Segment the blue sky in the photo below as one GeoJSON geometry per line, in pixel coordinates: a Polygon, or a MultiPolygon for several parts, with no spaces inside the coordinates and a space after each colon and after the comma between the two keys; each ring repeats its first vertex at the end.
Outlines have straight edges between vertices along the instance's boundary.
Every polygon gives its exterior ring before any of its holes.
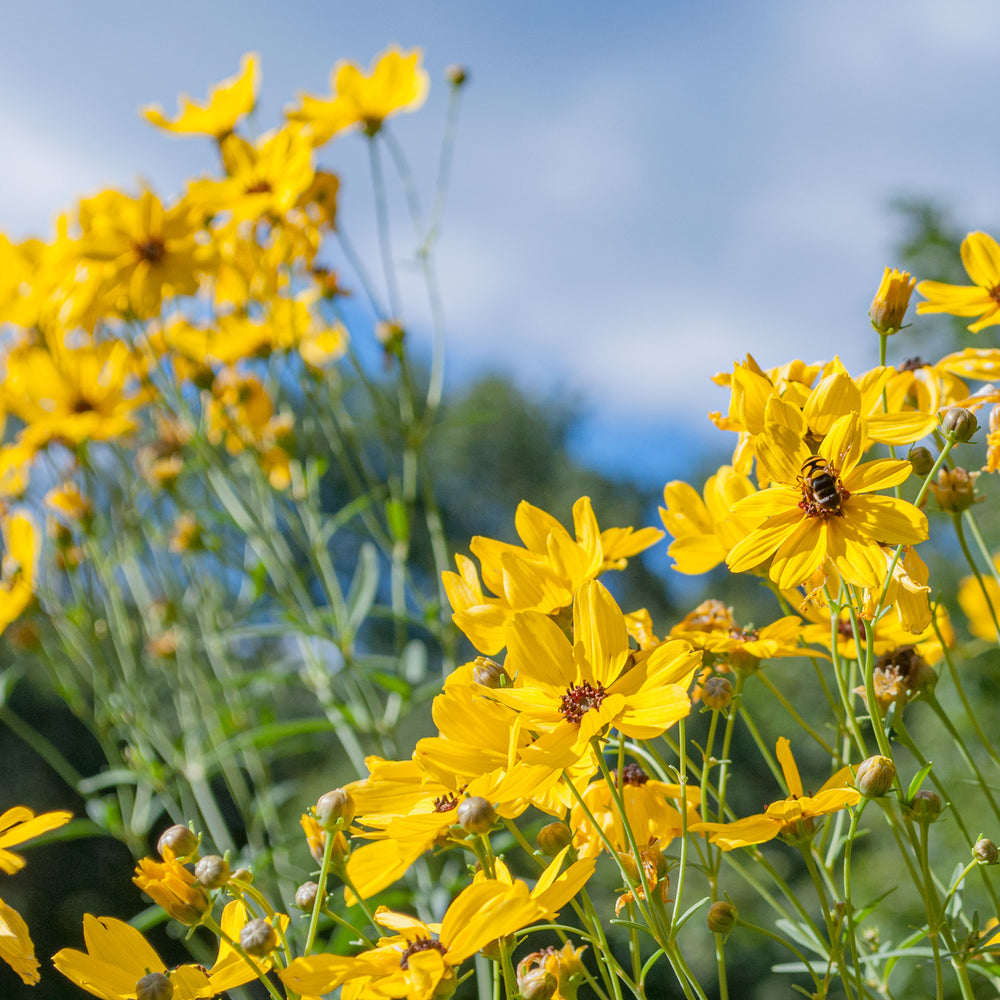
{"type": "MultiPolygon", "coordinates": [[[[684,474],[688,453],[709,441],[723,454],[730,442],[704,418],[726,401],[709,377],[750,351],[764,364],[841,354],[852,371],[876,359],[865,311],[900,231],[886,204],[894,194],[929,194],[944,200],[967,227],[989,229],[1000,217],[995,200],[999,140],[993,121],[1000,71],[995,49],[1000,7],[988,0],[809,3],[536,3],[192,3],[132,5],[95,0],[87,4],[40,3],[9,11],[0,41],[0,112],[6,149],[0,164],[0,228],[14,238],[47,233],[54,212],[104,184],[133,189],[146,178],[164,198],[213,165],[211,151],[198,140],[172,140],[141,121],[135,109],[155,100],[172,112],[178,92],[202,98],[210,84],[234,72],[244,51],[260,52],[264,77],[256,126],[270,127],[298,89],[326,93],[329,70],[339,57],[367,63],[389,42],[423,47],[433,83],[426,109],[395,126],[427,190],[444,114],[443,68],[459,61],[471,70],[439,263],[449,322],[452,373],[501,368],[539,392],[568,391],[582,401],[588,414],[582,453],[618,471],[635,465],[652,482],[684,474]]],[[[330,145],[320,161],[345,174],[345,224],[362,247],[373,246],[360,142],[345,141],[330,145]]]]}

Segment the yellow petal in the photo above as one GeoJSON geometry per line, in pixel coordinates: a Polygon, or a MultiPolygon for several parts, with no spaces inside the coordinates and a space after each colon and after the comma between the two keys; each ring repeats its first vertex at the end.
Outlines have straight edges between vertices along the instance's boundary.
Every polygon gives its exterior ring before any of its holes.
{"type": "Polygon", "coordinates": [[[969,276],[976,285],[989,289],[1000,284],[1000,247],[992,237],[985,233],[976,231],[968,234],[961,245],[961,254],[964,266],[969,276]]]}
{"type": "Polygon", "coordinates": [[[804,793],[799,772],[790,748],[790,741],[784,737],[780,737],[776,745],[776,755],[781,767],[790,796],[801,797],[804,793]]]}

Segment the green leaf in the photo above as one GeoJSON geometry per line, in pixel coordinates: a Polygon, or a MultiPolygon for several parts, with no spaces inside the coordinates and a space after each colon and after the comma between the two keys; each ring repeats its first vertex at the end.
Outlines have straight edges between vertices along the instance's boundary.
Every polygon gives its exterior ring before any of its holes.
{"type": "Polygon", "coordinates": [[[351,628],[355,631],[368,615],[376,595],[379,577],[377,552],[373,543],[367,542],[361,546],[347,598],[348,621],[351,628]]]}
{"type": "Polygon", "coordinates": [[[933,767],[933,762],[929,762],[916,773],[911,781],[906,794],[906,800],[908,803],[920,789],[923,782],[933,767]]]}

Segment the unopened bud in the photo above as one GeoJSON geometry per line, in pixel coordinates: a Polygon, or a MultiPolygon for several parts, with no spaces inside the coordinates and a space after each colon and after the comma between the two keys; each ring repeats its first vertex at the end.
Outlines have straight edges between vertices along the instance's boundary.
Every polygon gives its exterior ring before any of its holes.
{"type": "Polygon", "coordinates": [[[914,473],[919,476],[925,476],[929,474],[933,467],[935,460],[933,455],[928,448],[921,446],[910,448],[907,457],[913,468],[914,473]]]}
{"type": "Polygon", "coordinates": [[[727,901],[715,901],[708,910],[707,923],[709,931],[714,934],[728,934],[735,925],[738,919],[737,908],[727,901]]]}
{"type": "Polygon", "coordinates": [[[544,968],[535,968],[517,977],[518,990],[523,1000],[550,1000],[555,996],[558,986],[558,980],[554,975],[544,968]]]}
{"type": "Polygon", "coordinates": [[[472,796],[465,799],[457,806],[457,821],[467,833],[478,834],[484,834],[489,831],[496,819],[496,813],[491,803],[483,797],[477,796],[472,796]]]}
{"type": "Polygon", "coordinates": [[[336,830],[349,825],[355,814],[355,804],[352,796],[344,788],[338,788],[324,794],[316,801],[315,812],[317,821],[322,828],[328,831],[336,830]]]}
{"type": "Polygon", "coordinates": [[[319,884],[313,881],[308,881],[299,886],[295,894],[294,901],[296,906],[301,909],[310,911],[314,908],[316,899],[319,893],[319,884]]]}
{"type": "Polygon", "coordinates": [[[448,82],[453,86],[457,88],[462,86],[468,81],[468,74],[465,67],[458,65],[450,65],[445,70],[445,76],[448,82]]]}
{"type": "Polygon", "coordinates": [[[893,761],[889,758],[880,755],[876,755],[868,758],[858,765],[855,777],[855,784],[861,794],[868,798],[875,798],[886,794],[892,786],[896,775],[896,769],[893,761]]]}
{"type": "Polygon", "coordinates": [[[879,334],[890,335],[895,333],[902,327],[904,318],[916,280],[908,273],[886,267],[880,285],[870,306],[869,315],[872,326],[879,334]]]}
{"type": "Polygon", "coordinates": [[[733,695],[733,685],[726,677],[715,675],[706,680],[702,689],[702,701],[710,710],[717,711],[725,709],[730,705],[733,695]]]}
{"type": "Polygon", "coordinates": [[[947,411],[942,419],[943,430],[956,441],[961,443],[970,441],[973,436],[978,429],[978,422],[974,412],[963,407],[953,407],[947,411]]]}
{"type": "Polygon", "coordinates": [[[473,682],[488,688],[499,688],[507,676],[505,670],[500,664],[488,657],[480,656],[476,658],[473,673],[473,682]]]}
{"type": "Polygon", "coordinates": [[[135,989],[136,1000],[171,1000],[174,993],[173,985],[165,974],[157,972],[152,972],[144,976],[136,982],[135,989]]]}
{"type": "Polygon", "coordinates": [[[242,948],[249,955],[257,957],[263,957],[269,954],[278,944],[278,936],[275,930],[267,920],[259,918],[254,918],[247,922],[240,932],[239,941],[242,948]]]}
{"type": "Polygon", "coordinates": [[[991,839],[984,838],[979,838],[974,846],[972,852],[975,859],[978,863],[985,865],[995,865],[1000,859],[1000,851],[991,839]]]}
{"type": "Polygon", "coordinates": [[[915,794],[909,803],[909,809],[913,818],[922,823],[930,823],[935,821],[942,811],[942,801],[935,791],[922,789],[915,794]]]}
{"type": "Polygon", "coordinates": [[[245,867],[241,867],[231,873],[230,879],[236,881],[242,882],[246,884],[251,884],[253,881],[253,874],[251,870],[245,867]]]}
{"type": "Polygon", "coordinates": [[[175,824],[162,833],[157,843],[157,850],[161,857],[165,858],[168,850],[177,860],[186,860],[196,853],[199,845],[199,838],[189,827],[179,824],[175,824]]]}
{"type": "Polygon", "coordinates": [[[203,886],[209,889],[215,889],[220,888],[228,882],[230,877],[230,867],[228,862],[223,858],[217,855],[208,855],[200,859],[194,869],[195,878],[203,886]]]}
{"type": "Polygon", "coordinates": [[[549,857],[555,857],[561,850],[572,842],[572,832],[566,824],[561,822],[555,822],[546,825],[538,832],[537,841],[540,850],[549,857]]]}

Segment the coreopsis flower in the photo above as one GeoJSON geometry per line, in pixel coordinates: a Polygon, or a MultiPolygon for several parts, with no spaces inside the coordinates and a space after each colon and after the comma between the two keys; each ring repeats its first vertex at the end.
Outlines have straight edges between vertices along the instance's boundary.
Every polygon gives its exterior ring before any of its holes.
{"type": "Polygon", "coordinates": [[[792,427],[778,425],[766,447],[771,476],[782,485],[761,491],[736,503],[736,512],[765,520],[730,551],[726,561],[733,572],[750,571],[770,559],[769,577],[782,589],[792,589],[817,574],[835,569],[845,581],[874,589],[885,579],[885,563],[880,544],[911,545],[924,540],[928,533],[927,518],[916,507],[898,498],[872,495],[873,491],[897,485],[907,478],[911,469],[909,461],[883,460],[859,464],[866,434],[866,421],[856,412],[839,418],[831,427],[814,456],[792,427]]]}
{"type": "MultiPolygon", "coordinates": [[[[556,855],[539,876],[535,886],[530,890],[530,898],[540,905],[549,919],[555,917],[562,908],[579,893],[594,872],[595,862],[594,857],[584,858],[571,862],[563,871],[563,865],[569,854],[570,849],[568,844],[556,855]]],[[[511,886],[516,884],[505,862],[500,858],[494,860],[494,875],[496,881],[511,886]]],[[[474,874],[473,884],[491,881],[486,872],[481,869],[474,874]]]]}
{"type": "Polygon", "coordinates": [[[581,958],[586,946],[574,948],[571,941],[567,941],[560,950],[551,945],[540,951],[531,953],[519,962],[517,968],[518,981],[538,970],[544,970],[556,980],[557,985],[556,992],[551,995],[551,1000],[576,1000],[578,988],[586,976],[586,970],[581,958]]]}
{"type": "Polygon", "coordinates": [[[920,357],[910,357],[899,365],[885,387],[887,413],[897,413],[909,410],[916,410],[926,414],[942,413],[968,399],[971,394],[963,378],[961,369],[965,367],[961,361],[949,365],[949,357],[933,365],[920,357]]]}
{"type": "MultiPolygon", "coordinates": [[[[666,783],[652,778],[636,763],[630,762],[623,768],[621,793],[624,801],[626,818],[637,843],[642,845],[654,840],[664,849],[674,838],[681,836],[684,826],[699,822],[700,790],[692,785],[683,790],[680,785],[666,783]],[[681,816],[682,798],[686,800],[686,820],[681,816]]],[[[629,851],[629,842],[616,804],[606,781],[592,782],[584,791],[581,797],[599,826],[616,851],[629,851]]],[[[571,811],[571,824],[574,832],[573,843],[581,857],[597,857],[605,847],[604,840],[578,802],[571,811]]]]}
{"type": "MultiPolygon", "coordinates": [[[[991,574],[984,572],[981,576],[982,584],[973,576],[964,577],[960,582],[957,596],[959,604],[966,617],[969,630],[974,636],[989,641],[1000,641],[994,621],[994,616],[1000,617],[1000,586],[991,574]]],[[[994,566],[1000,571],[1000,554],[994,556],[994,566]]]]}
{"type": "Polygon", "coordinates": [[[788,797],[768,805],[764,813],[748,817],[729,823],[717,823],[703,822],[689,827],[689,831],[708,834],[710,841],[725,851],[766,842],[780,835],[795,836],[812,834],[813,819],[856,804],[860,799],[861,793],[849,784],[854,780],[849,765],[840,769],[813,795],[805,795],[800,775],[787,738],[777,740],[776,753],[788,791],[788,797]]]}
{"type": "MultiPolygon", "coordinates": [[[[19,617],[31,602],[34,594],[39,554],[38,528],[33,519],[26,511],[15,511],[3,517],[1,523],[4,545],[4,552],[0,568],[0,632],[19,617]]],[[[4,866],[0,856],[0,867],[4,866]]]]}
{"type": "Polygon", "coordinates": [[[397,112],[417,110],[425,100],[429,85],[428,75],[420,65],[422,52],[417,48],[405,54],[397,46],[391,46],[376,58],[367,77],[358,65],[345,61],[338,62],[331,74],[331,97],[319,98],[304,94],[300,96],[301,106],[287,111],[287,119],[307,124],[313,145],[322,145],[339,132],[360,124],[367,134],[374,135],[388,116],[397,112]]]}
{"type": "Polygon", "coordinates": [[[524,882],[507,883],[492,880],[473,883],[460,893],[450,905],[440,925],[428,925],[412,917],[380,907],[375,912],[375,921],[395,934],[380,939],[377,946],[354,957],[320,954],[297,958],[277,974],[285,985],[299,994],[323,995],[348,982],[352,1000],[383,1000],[387,997],[405,997],[409,1000],[430,1000],[451,995],[455,987],[457,968],[486,944],[550,916],[551,910],[531,894],[524,882]]]}
{"type": "Polygon", "coordinates": [[[243,56],[238,74],[221,82],[211,89],[205,106],[198,105],[185,96],[179,99],[179,115],[172,121],[166,119],[160,105],[149,105],[142,109],[143,116],[153,125],[176,134],[205,134],[220,140],[230,133],[240,119],[254,108],[258,80],[257,53],[248,53],[243,56]]]}
{"type": "Polygon", "coordinates": [[[462,555],[455,556],[460,573],[442,572],[442,582],[454,612],[453,620],[480,652],[493,656],[506,645],[508,628],[516,612],[529,610],[556,617],[569,607],[577,590],[605,570],[623,568],[627,559],[656,543],[664,534],[656,529],[611,528],[600,531],[589,497],[578,498],[573,509],[575,539],[553,516],[522,500],[515,515],[515,526],[524,546],[520,547],[480,536],[473,537],[469,548],[480,561],[484,585],[497,596],[486,596],[473,563],[462,555]]]}
{"type": "Polygon", "coordinates": [[[657,736],[691,711],[686,689],[702,656],[684,641],[670,641],[637,655],[631,651],[624,615],[608,591],[596,580],[580,588],[573,605],[573,643],[551,618],[532,611],[516,614],[511,627],[505,668],[514,685],[492,690],[490,695],[520,712],[523,727],[541,735],[518,754],[527,764],[538,763],[561,769],[578,761],[590,752],[590,742],[613,726],[626,736],[644,740],[657,736]]]}
{"type": "Polygon", "coordinates": [[[958,286],[936,281],[921,281],[916,290],[927,300],[917,304],[917,313],[945,313],[962,317],[980,317],[967,328],[973,333],[1000,322],[1000,247],[992,237],[982,231],[967,234],[961,245],[961,257],[968,275],[973,282],[973,286],[958,286]]]}
{"type": "Polygon", "coordinates": [[[210,900],[204,889],[197,885],[194,875],[169,852],[162,862],[147,857],[139,860],[133,882],[172,917],[182,923],[192,925],[199,923],[210,908],[210,900]]]}
{"type": "MultiPolygon", "coordinates": [[[[71,818],[70,812],[56,811],[35,815],[28,807],[19,806],[8,809],[0,816],[0,870],[13,875],[25,866],[24,858],[9,849],[63,825],[71,818]]],[[[26,923],[15,909],[0,899],[0,959],[8,964],[20,977],[25,984],[33,985],[39,981],[39,965],[26,923]]]]}
{"type": "Polygon", "coordinates": [[[191,295],[198,289],[206,255],[198,241],[201,225],[195,221],[188,204],[180,203],[167,210],[152,191],[146,190],[136,199],[117,191],[109,190],[79,203],[79,216],[82,236],[77,245],[78,258],[85,264],[98,267],[106,289],[105,296],[110,308],[123,313],[132,312],[140,318],[149,318],[159,313],[164,298],[176,295],[191,295]]]}
{"type": "Polygon", "coordinates": [[[209,215],[226,212],[234,222],[272,217],[280,220],[294,207],[313,181],[312,148],[297,125],[267,132],[253,143],[236,135],[229,135],[221,142],[221,154],[227,177],[218,180],[206,179],[191,181],[188,186],[187,201],[192,209],[196,207],[209,215]]]}
{"type": "Polygon", "coordinates": [[[156,984],[150,977],[164,977],[173,991],[156,995],[169,995],[172,1000],[197,1000],[214,996],[217,992],[204,968],[197,965],[183,965],[169,970],[141,932],[124,922],[110,917],[96,917],[85,913],[83,923],[86,952],[64,948],[53,956],[53,963],[60,972],[82,989],[104,1000],[134,1000],[141,982],[149,988],[156,984]]]}
{"type": "Polygon", "coordinates": [[[869,318],[874,329],[882,335],[893,335],[902,328],[903,322],[916,281],[908,272],[886,267],[878,289],[869,309],[869,318]]]}
{"type": "Polygon", "coordinates": [[[724,561],[727,554],[753,525],[732,515],[732,507],[739,500],[755,492],[753,485],[747,476],[735,472],[732,466],[724,465],[705,482],[702,499],[689,484],[677,480],[667,483],[664,488],[664,506],[658,509],[665,528],[675,539],[668,548],[668,553],[674,560],[674,570],[686,574],[699,574],[707,572],[724,561]]]}
{"type": "Polygon", "coordinates": [[[137,412],[149,398],[149,393],[139,387],[140,365],[135,355],[120,341],[70,347],[56,339],[45,346],[37,345],[16,349],[5,358],[6,375],[0,386],[0,398],[9,410],[26,422],[19,439],[24,446],[40,449],[56,440],[72,447],[87,440],[108,440],[123,436],[135,428],[137,412]]]}

